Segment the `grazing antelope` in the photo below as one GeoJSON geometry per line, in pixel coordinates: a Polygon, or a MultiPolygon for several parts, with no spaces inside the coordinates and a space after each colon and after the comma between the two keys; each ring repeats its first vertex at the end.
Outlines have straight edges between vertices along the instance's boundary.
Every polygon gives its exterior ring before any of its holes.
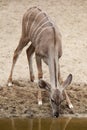
{"type": "MultiPolygon", "coordinates": [[[[59,116],[59,107],[64,98],[63,94],[64,95],[65,95],[69,108],[73,108],[73,105],[72,105],[68,96],[65,90],[66,87],[71,83],[72,79],[72,75],[70,74],[65,81],[60,85],[59,81],[60,77],[59,58],[60,58],[62,54],[61,35],[57,27],[56,26],[50,19],[47,15],[46,13],[45,13],[40,9],[36,7],[31,7],[33,8],[28,9],[24,15],[23,17],[22,24],[22,34],[20,39],[19,44],[16,49],[14,53],[13,62],[10,75],[8,81],[8,86],[11,86],[12,84],[12,76],[14,67],[19,55],[24,47],[30,42],[31,42],[30,46],[29,47],[26,51],[29,65],[30,75],[30,79],[33,83],[34,79],[34,77],[32,65],[32,56],[35,51],[35,53],[37,66],[38,72],[39,86],[42,88],[46,88],[49,90],[50,94],[50,100],[53,112],[53,115],[57,117],[59,116]],[[43,77],[42,68],[42,64],[41,60],[43,60],[47,64],[49,68],[50,78],[50,84],[40,79],[43,77]]],[[[39,87],[38,94],[38,103],[39,105],[42,104],[41,91],[39,87]]]]}

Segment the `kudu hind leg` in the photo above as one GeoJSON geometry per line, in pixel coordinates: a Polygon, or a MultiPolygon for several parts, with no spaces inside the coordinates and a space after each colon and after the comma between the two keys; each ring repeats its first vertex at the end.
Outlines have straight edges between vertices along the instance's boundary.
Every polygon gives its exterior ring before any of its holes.
{"type": "Polygon", "coordinates": [[[35,78],[34,76],[32,64],[32,57],[35,50],[35,49],[32,45],[32,43],[26,51],[28,61],[29,67],[30,76],[30,80],[33,82],[35,78]]]}
{"type": "Polygon", "coordinates": [[[17,48],[14,53],[12,66],[9,78],[8,79],[8,86],[12,86],[12,78],[14,67],[15,66],[19,53],[18,55],[17,48]]]}
{"type": "MultiPolygon", "coordinates": [[[[36,54],[36,61],[38,72],[38,80],[39,80],[43,77],[42,66],[41,57],[36,54]]],[[[42,89],[38,88],[38,105],[42,105],[42,97],[41,90],[42,89]]]]}
{"type": "Polygon", "coordinates": [[[29,41],[29,39],[25,38],[21,38],[19,44],[14,52],[13,61],[11,69],[10,75],[8,79],[8,84],[7,82],[8,86],[12,86],[12,77],[14,68],[17,61],[18,57],[22,50],[26,45],[29,41]]]}

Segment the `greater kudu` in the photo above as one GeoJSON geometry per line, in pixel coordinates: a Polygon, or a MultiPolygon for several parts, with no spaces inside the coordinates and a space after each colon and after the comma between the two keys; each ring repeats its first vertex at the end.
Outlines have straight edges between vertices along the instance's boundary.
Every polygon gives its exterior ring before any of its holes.
{"type": "MultiPolygon", "coordinates": [[[[30,79],[32,81],[34,81],[34,77],[32,65],[32,56],[35,51],[38,73],[39,85],[41,87],[49,88],[50,95],[50,99],[53,111],[53,115],[57,117],[58,117],[59,113],[59,108],[60,104],[63,99],[63,91],[70,109],[71,108],[73,107],[65,90],[64,89],[70,84],[72,79],[72,75],[70,74],[66,80],[62,85],[60,85],[59,80],[60,76],[59,59],[60,58],[62,54],[61,35],[57,27],[56,26],[50,19],[47,15],[46,13],[45,13],[40,9],[36,7],[32,7],[26,11],[23,17],[22,24],[22,34],[20,39],[19,44],[16,49],[14,53],[13,62],[10,75],[8,81],[8,86],[11,86],[12,84],[12,76],[14,67],[18,57],[24,47],[30,42],[32,43],[30,45],[26,52],[27,53],[28,63],[29,61],[30,79]],[[42,71],[42,67],[41,58],[47,64],[49,68],[50,78],[50,88],[49,85],[49,84],[42,80],[41,79],[43,76],[42,71]]],[[[39,105],[42,104],[41,91],[39,88],[38,93],[38,103],[39,105]]]]}

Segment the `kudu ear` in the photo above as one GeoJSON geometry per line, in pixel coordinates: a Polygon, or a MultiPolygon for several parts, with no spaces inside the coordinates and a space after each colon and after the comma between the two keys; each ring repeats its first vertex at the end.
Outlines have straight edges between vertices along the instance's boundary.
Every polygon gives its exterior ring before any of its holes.
{"type": "Polygon", "coordinates": [[[62,84],[62,90],[63,90],[71,83],[72,79],[72,74],[69,74],[67,78],[62,84]]]}
{"type": "Polygon", "coordinates": [[[49,91],[50,91],[51,87],[51,85],[45,81],[43,80],[39,80],[39,82],[38,83],[40,88],[45,89],[49,91]]]}

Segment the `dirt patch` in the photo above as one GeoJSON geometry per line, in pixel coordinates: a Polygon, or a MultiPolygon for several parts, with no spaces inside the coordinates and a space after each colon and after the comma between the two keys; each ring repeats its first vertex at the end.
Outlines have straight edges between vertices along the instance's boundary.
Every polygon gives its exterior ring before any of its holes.
{"type": "MultiPolygon", "coordinates": [[[[5,86],[0,88],[0,117],[52,117],[52,112],[49,99],[49,93],[44,90],[42,90],[43,104],[42,106],[38,106],[37,101],[37,95],[38,87],[37,83],[26,82],[20,81],[19,82],[15,81],[14,81],[14,85],[13,87],[9,87],[5,86]]],[[[66,103],[66,101],[63,102],[60,107],[60,112],[61,116],[71,114],[74,116],[79,116],[81,114],[86,114],[87,112],[87,85],[83,85],[75,84],[71,86],[67,89],[67,91],[69,96],[71,100],[74,107],[73,111],[69,109],[66,103]]]]}

